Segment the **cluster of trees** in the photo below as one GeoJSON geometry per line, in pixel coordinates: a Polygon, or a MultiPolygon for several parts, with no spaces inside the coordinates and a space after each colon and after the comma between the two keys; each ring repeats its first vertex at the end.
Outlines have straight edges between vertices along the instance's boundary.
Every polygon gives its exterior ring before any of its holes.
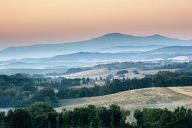
{"type": "Polygon", "coordinates": [[[182,71],[191,71],[192,67],[192,62],[190,61],[191,62],[177,63],[170,63],[163,66],[162,65],[162,69],[180,69],[182,71]]]}
{"type": "Polygon", "coordinates": [[[117,74],[118,75],[128,74],[127,73],[129,72],[126,70],[120,70],[122,71],[118,71],[117,74]]]}
{"type": "Polygon", "coordinates": [[[70,79],[71,78],[67,78],[69,79],[61,77],[55,78],[40,76],[32,76],[28,77],[31,78],[37,87],[38,86],[50,87],[59,88],[68,88],[73,86],[77,86],[81,85],[81,84],[83,80],[83,77],[82,79],[78,78],[70,79]]]}
{"type": "Polygon", "coordinates": [[[166,109],[149,109],[137,110],[135,111],[134,116],[136,118],[137,122],[137,128],[192,128],[192,111],[191,109],[187,109],[183,107],[179,108],[177,108],[173,111],[170,111],[166,109]]]}
{"type": "Polygon", "coordinates": [[[89,78],[82,78],[82,84],[89,84],[90,80],[89,78]]]}
{"type": "Polygon", "coordinates": [[[10,107],[24,105],[27,101],[28,103],[27,99],[29,99],[30,92],[21,92],[19,89],[15,88],[9,88],[7,89],[0,89],[0,107],[10,107]]]}
{"type": "MultiPolygon", "coordinates": [[[[0,107],[21,107],[30,105],[35,102],[44,101],[42,102],[47,102],[53,105],[57,104],[57,98],[53,88],[50,88],[46,87],[42,89],[38,90],[37,88],[38,84],[35,81],[35,80],[24,75],[18,74],[9,76],[5,75],[0,75],[0,107]]],[[[45,80],[44,81],[45,83],[45,80]]]]}
{"type": "Polygon", "coordinates": [[[73,86],[77,86],[81,85],[81,82],[82,84],[85,80],[85,78],[79,79],[81,78],[70,79],[64,78],[62,78],[58,80],[50,80],[50,82],[48,81],[46,85],[46,86],[58,88],[68,88],[73,86]]]}
{"type": "Polygon", "coordinates": [[[15,86],[19,87],[27,85],[29,85],[33,86],[34,84],[33,85],[33,80],[21,74],[17,74],[9,76],[7,75],[0,75],[0,86],[2,87],[6,87],[4,88],[11,86],[15,86]]]}
{"type": "Polygon", "coordinates": [[[104,107],[95,107],[94,105],[90,105],[86,107],[82,108],[76,108],[73,110],[67,110],[63,109],[63,111],[58,113],[50,106],[46,103],[38,102],[27,108],[11,110],[6,114],[4,112],[0,112],[0,128],[192,128],[192,110],[181,107],[182,108],[176,108],[173,112],[166,109],[150,109],[136,110],[133,115],[136,120],[135,122],[130,122],[126,121],[126,117],[130,115],[129,111],[122,110],[118,105],[112,105],[108,108],[104,107]]]}
{"type": "Polygon", "coordinates": [[[80,72],[85,70],[87,69],[79,68],[71,68],[67,70],[66,73],[66,74],[70,74],[80,72]]]}
{"type": "Polygon", "coordinates": [[[29,105],[35,102],[45,102],[53,106],[56,106],[58,103],[58,99],[55,92],[53,88],[45,88],[43,89],[38,91],[32,96],[30,100],[30,104],[29,105]]]}
{"type": "Polygon", "coordinates": [[[37,88],[36,88],[34,83],[33,80],[27,77],[20,74],[15,74],[17,75],[6,76],[8,75],[0,75],[0,107],[7,107],[20,106],[28,103],[28,99],[29,99],[31,95],[37,91],[37,88]]]}
{"type": "Polygon", "coordinates": [[[57,88],[65,88],[73,86],[77,86],[81,84],[81,82],[86,82],[86,83],[90,80],[88,79],[64,79],[66,78],[53,79],[45,78],[41,76],[29,76],[25,74],[17,74],[13,75],[9,75],[11,76],[5,75],[0,75],[0,107],[19,107],[28,106],[35,102],[46,102],[52,105],[57,105],[58,101],[58,99],[56,93],[54,89],[57,88]]]}
{"type": "Polygon", "coordinates": [[[159,72],[157,75],[151,76],[146,77],[142,79],[132,79],[122,80],[114,79],[112,83],[108,83],[107,85],[103,86],[96,86],[92,88],[88,88],[70,89],[63,89],[65,88],[59,89],[57,96],[62,99],[65,98],[74,98],[85,97],[98,96],[116,93],[118,92],[125,91],[129,90],[142,88],[157,87],[163,87],[182,86],[191,86],[192,84],[192,73],[190,72],[159,72]]]}

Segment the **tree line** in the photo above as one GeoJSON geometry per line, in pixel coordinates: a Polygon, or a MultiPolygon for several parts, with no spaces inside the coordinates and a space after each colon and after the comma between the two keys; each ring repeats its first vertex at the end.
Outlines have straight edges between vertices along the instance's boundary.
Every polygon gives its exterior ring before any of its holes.
{"type": "Polygon", "coordinates": [[[21,109],[9,110],[7,114],[0,112],[0,128],[192,128],[192,110],[183,107],[177,108],[173,111],[170,111],[166,109],[159,109],[155,108],[151,109],[136,110],[132,116],[137,120],[134,122],[130,122],[126,120],[126,117],[130,115],[129,111],[125,111],[116,105],[112,105],[108,108],[104,107],[95,107],[94,105],[90,105],[86,107],[82,108],[76,108],[73,110],[65,110],[64,108],[62,112],[57,112],[50,106],[46,103],[41,102],[37,102],[30,106],[31,107],[21,109]]]}
{"type": "Polygon", "coordinates": [[[98,107],[98,108],[92,105],[87,106],[89,107],[81,108],[77,108],[73,110],[67,110],[63,109],[63,111],[59,113],[54,110],[53,108],[46,103],[40,102],[36,102],[38,103],[35,103],[31,106],[27,108],[11,110],[6,114],[2,112],[0,114],[0,127],[3,128],[82,128],[102,128],[100,127],[106,128],[110,127],[111,128],[115,128],[120,127],[125,128],[127,125],[125,119],[126,121],[126,113],[125,111],[120,109],[120,107],[116,105],[112,105],[108,108],[102,107],[98,107]]]}
{"type": "Polygon", "coordinates": [[[59,99],[76,98],[85,97],[98,96],[116,93],[118,92],[136,89],[154,87],[164,87],[183,86],[191,86],[192,84],[192,73],[190,72],[159,72],[158,74],[150,76],[146,76],[145,78],[141,79],[126,79],[122,80],[114,79],[112,83],[108,83],[104,86],[96,86],[92,88],[85,88],[71,89],[67,89],[63,88],[59,89],[59,91],[57,95],[59,99]]]}

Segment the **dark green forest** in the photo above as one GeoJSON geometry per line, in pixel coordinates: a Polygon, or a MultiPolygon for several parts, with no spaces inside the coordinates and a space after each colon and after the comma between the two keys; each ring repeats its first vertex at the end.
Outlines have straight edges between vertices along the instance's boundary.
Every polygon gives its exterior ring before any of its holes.
{"type": "Polygon", "coordinates": [[[57,105],[58,101],[58,99],[56,94],[54,90],[54,88],[65,88],[73,86],[77,86],[80,85],[81,80],[83,81],[85,79],[67,79],[63,78],[60,80],[59,81],[54,79],[47,79],[43,77],[36,78],[29,77],[26,75],[20,74],[17,74],[9,76],[7,75],[0,75],[0,107],[21,107],[28,106],[35,102],[41,101],[46,102],[52,105],[53,106],[57,105]]]}
{"type": "Polygon", "coordinates": [[[116,105],[112,105],[108,108],[102,107],[96,107],[92,105],[82,108],[76,108],[73,110],[67,110],[63,109],[62,112],[57,112],[50,106],[46,103],[38,102],[33,104],[29,107],[21,109],[9,110],[7,114],[0,112],[0,128],[192,128],[192,110],[181,107],[182,108],[176,108],[173,112],[166,109],[150,109],[136,110],[133,115],[136,120],[135,122],[126,121],[126,116],[130,116],[130,112],[122,109],[116,105]]]}

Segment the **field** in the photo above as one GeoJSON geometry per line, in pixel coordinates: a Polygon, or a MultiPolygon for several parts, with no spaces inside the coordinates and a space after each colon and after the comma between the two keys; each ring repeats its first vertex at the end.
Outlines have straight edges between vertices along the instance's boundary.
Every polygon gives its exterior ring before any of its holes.
{"type": "Polygon", "coordinates": [[[133,111],[137,109],[147,108],[167,108],[171,110],[179,106],[192,107],[192,87],[170,87],[166,88],[151,88],[132,90],[118,93],[104,96],[93,97],[85,98],[69,99],[61,100],[60,102],[62,106],[63,107],[56,108],[57,112],[62,110],[62,108],[69,109],[73,109],[77,107],[84,107],[90,104],[92,104],[98,106],[103,106],[107,107],[112,104],[116,104],[127,110],[133,111]]]}
{"type": "Polygon", "coordinates": [[[133,68],[127,68],[119,70],[117,69],[109,70],[106,68],[101,68],[97,69],[92,69],[84,71],[81,71],[79,72],[66,75],[61,76],[67,78],[81,78],[85,77],[86,78],[88,77],[94,79],[97,77],[98,78],[103,77],[101,78],[105,78],[109,75],[111,75],[116,79],[122,78],[121,77],[121,75],[117,75],[117,72],[122,70],[126,70],[130,73],[128,73],[122,75],[126,78],[132,79],[135,78],[140,79],[145,77],[145,75],[154,75],[158,73],[160,71],[167,71],[174,72],[178,69],[164,69],[148,70],[137,70],[138,72],[138,74],[136,74],[133,72],[137,69],[133,68]]]}

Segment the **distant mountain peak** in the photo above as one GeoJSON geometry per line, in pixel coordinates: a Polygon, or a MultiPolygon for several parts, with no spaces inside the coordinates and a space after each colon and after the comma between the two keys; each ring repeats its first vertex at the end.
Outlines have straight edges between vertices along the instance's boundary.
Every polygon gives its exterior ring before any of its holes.
{"type": "Polygon", "coordinates": [[[100,37],[126,37],[130,36],[133,37],[133,35],[129,35],[120,33],[107,33],[102,36],[100,37]]]}
{"type": "Polygon", "coordinates": [[[115,33],[107,33],[102,36],[115,36],[124,35],[126,35],[121,33],[117,33],[113,32],[115,33]]]}
{"type": "Polygon", "coordinates": [[[162,39],[174,39],[163,35],[158,34],[154,34],[149,36],[138,36],[126,34],[118,33],[108,33],[106,34],[102,35],[104,36],[98,37],[95,39],[103,38],[107,38],[105,39],[110,38],[132,38],[130,39],[136,38],[134,39],[138,38],[136,39],[146,38],[150,38],[159,39],[157,40],[162,39]]]}
{"type": "Polygon", "coordinates": [[[105,40],[106,42],[106,40],[111,41],[116,41],[116,42],[120,40],[126,40],[140,38],[139,36],[127,35],[128,34],[116,33],[107,33],[99,37],[97,37],[93,39],[90,40],[99,41],[103,40],[101,41],[105,40]]]}
{"type": "Polygon", "coordinates": [[[163,35],[157,34],[153,34],[152,36],[161,37],[165,37],[163,35]]]}
{"type": "Polygon", "coordinates": [[[165,38],[169,39],[169,37],[158,34],[152,34],[154,35],[148,36],[146,37],[157,38],[165,38]]]}

